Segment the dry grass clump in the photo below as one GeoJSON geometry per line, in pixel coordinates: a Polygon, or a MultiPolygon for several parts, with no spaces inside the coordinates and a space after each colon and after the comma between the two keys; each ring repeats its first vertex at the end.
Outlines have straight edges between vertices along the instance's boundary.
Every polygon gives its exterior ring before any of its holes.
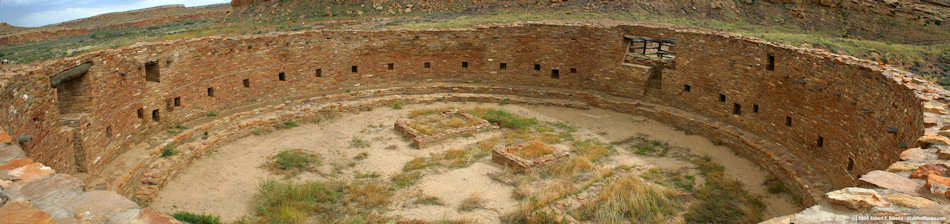
{"type": "Polygon", "coordinates": [[[597,170],[597,166],[593,164],[590,160],[585,157],[574,157],[567,160],[560,160],[555,162],[548,166],[544,167],[542,171],[545,175],[550,176],[566,178],[570,178],[580,176],[580,175],[590,173],[597,170]]]}
{"type": "Polygon", "coordinates": [[[619,180],[609,185],[593,200],[586,202],[579,208],[572,212],[573,216],[581,220],[599,223],[662,223],[670,219],[683,207],[679,202],[677,193],[657,186],[648,184],[636,177],[627,177],[619,180]]]}
{"type": "Polygon", "coordinates": [[[409,119],[413,119],[417,117],[435,114],[439,113],[443,111],[448,111],[452,109],[454,109],[450,107],[442,107],[444,108],[426,109],[419,109],[410,111],[407,116],[409,119]]]}
{"type": "Polygon", "coordinates": [[[428,168],[434,166],[440,166],[452,168],[460,168],[469,166],[478,160],[486,157],[490,155],[490,152],[477,145],[475,146],[471,146],[464,149],[450,149],[437,154],[435,154],[429,157],[422,157],[416,158],[408,162],[404,166],[402,170],[406,172],[428,168]]]}
{"type": "Polygon", "coordinates": [[[474,193],[469,196],[464,199],[463,199],[458,208],[458,210],[463,211],[469,211],[480,208],[484,208],[483,207],[484,200],[480,197],[478,193],[474,193]]]}
{"type": "Polygon", "coordinates": [[[313,170],[320,165],[320,160],[319,156],[305,152],[299,149],[294,149],[280,152],[271,158],[271,161],[266,164],[273,171],[289,175],[293,175],[305,171],[309,171],[313,170]]]}
{"type": "Polygon", "coordinates": [[[611,147],[607,144],[596,140],[589,139],[582,141],[575,141],[573,144],[574,152],[592,161],[596,161],[605,156],[610,152],[611,147]]]}
{"type": "Polygon", "coordinates": [[[492,123],[497,124],[501,127],[505,128],[516,129],[526,128],[537,124],[538,123],[537,119],[524,117],[510,113],[510,112],[500,109],[492,109],[482,108],[478,107],[478,108],[471,109],[465,111],[471,114],[486,120],[492,123]]]}
{"type": "Polygon", "coordinates": [[[545,144],[541,142],[531,142],[522,147],[511,152],[511,154],[518,156],[522,158],[531,160],[547,155],[554,153],[554,151],[552,147],[545,144]]]}
{"type": "Polygon", "coordinates": [[[288,182],[265,180],[258,188],[258,194],[256,195],[255,216],[244,222],[253,223],[287,223],[291,224],[302,223],[351,223],[356,220],[366,223],[386,222],[385,218],[374,215],[373,210],[388,205],[391,194],[386,188],[378,184],[370,182],[355,182],[347,184],[336,182],[310,182],[299,184],[288,182]]]}
{"type": "Polygon", "coordinates": [[[693,161],[705,177],[706,181],[704,185],[696,191],[696,197],[700,202],[698,205],[692,206],[686,214],[686,221],[692,223],[698,222],[711,223],[756,223],[761,221],[764,209],[764,204],[755,196],[751,195],[743,189],[741,183],[735,180],[726,178],[722,166],[713,162],[710,157],[707,156],[693,161]]]}

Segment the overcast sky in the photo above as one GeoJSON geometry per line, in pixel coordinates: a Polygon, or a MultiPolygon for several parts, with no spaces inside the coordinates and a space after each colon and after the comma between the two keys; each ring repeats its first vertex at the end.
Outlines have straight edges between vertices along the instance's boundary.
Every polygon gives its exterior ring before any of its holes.
{"type": "Polygon", "coordinates": [[[0,22],[6,22],[12,25],[18,26],[35,27],[88,17],[104,13],[124,11],[171,4],[184,4],[187,6],[196,6],[230,2],[230,0],[0,0],[0,22]]]}

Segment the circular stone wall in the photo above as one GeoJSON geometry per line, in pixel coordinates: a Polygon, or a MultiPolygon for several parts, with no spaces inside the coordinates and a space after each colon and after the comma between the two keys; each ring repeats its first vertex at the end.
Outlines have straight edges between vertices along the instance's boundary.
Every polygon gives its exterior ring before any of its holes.
{"type": "MultiPolygon", "coordinates": [[[[294,111],[281,102],[322,102],[324,106],[310,114],[324,114],[390,104],[396,100],[423,101],[518,99],[574,107],[594,107],[641,115],[720,141],[774,174],[809,204],[823,200],[825,191],[857,185],[859,176],[869,171],[887,168],[905,148],[914,147],[925,129],[924,102],[947,95],[902,72],[848,57],[703,31],[641,25],[575,25],[523,24],[459,30],[311,31],[226,38],[214,37],[143,44],[47,62],[0,77],[0,101],[9,106],[0,112],[0,121],[13,137],[30,137],[19,142],[28,155],[62,172],[86,175],[89,188],[109,189],[146,201],[165,181],[149,176],[186,166],[188,161],[162,162],[157,153],[168,142],[205,149],[248,135],[251,124],[241,124],[214,142],[204,141],[218,118],[208,113],[234,114],[259,110],[294,111]],[[633,55],[639,40],[675,40],[672,59],[660,59],[633,55]],[[207,128],[167,136],[167,128],[186,122],[208,124],[207,128]],[[111,162],[128,150],[140,163],[118,164],[111,162]],[[374,102],[350,105],[337,102],[363,99],[374,102]],[[439,98],[423,97],[433,93],[453,93],[439,98]]],[[[296,115],[288,114],[266,122],[280,122],[296,115]]]]}

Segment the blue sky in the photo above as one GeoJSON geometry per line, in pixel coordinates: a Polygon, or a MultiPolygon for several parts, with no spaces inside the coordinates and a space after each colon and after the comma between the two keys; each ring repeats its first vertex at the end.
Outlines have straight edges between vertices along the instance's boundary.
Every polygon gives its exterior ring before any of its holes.
{"type": "Polygon", "coordinates": [[[106,13],[132,10],[162,5],[175,4],[184,4],[187,6],[196,6],[220,3],[227,3],[231,0],[0,0],[0,22],[5,22],[17,26],[34,27],[57,23],[96,15],[106,13]]]}

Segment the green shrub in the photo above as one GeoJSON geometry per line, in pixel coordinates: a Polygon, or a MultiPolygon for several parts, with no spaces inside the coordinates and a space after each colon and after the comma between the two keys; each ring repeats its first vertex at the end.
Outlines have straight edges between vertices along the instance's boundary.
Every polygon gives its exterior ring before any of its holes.
{"type": "Polygon", "coordinates": [[[352,137],[349,143],[349,147],[352,148],[366,148],[370,146],[370,144],[368,141],[364,140],[358,136],[353,136],[355,137],[352,137]]]}
{"type": "Polygon", "coordinates": [[[214,117],[218,116],[218,114],[214,112],[210,112],[206,114],[206,117],[214,117]]]}
{"type": "Polygon", "coordinates": [[[526,128],[537,124],[538,122],[535,118],[528,118],[516,115],[501,109],[494,109],[476,108],[466,111],[469,113],[505,128],[517,129],[526,128]]]}
{"type": "Polygon", "coordinates": [[[312,169],[314,166],[318,166],[320,162],[319,157],[302,151],[303,150],[290,150],[288,151],[283,151],[274,156],[270,165],[274,169],[285,171],[295,174],[299,172],[312,169]]]}
{"type": "Polygon", "coordinates": [[[220,224],[220,217],[208,214],[195,214],[193,213],[180,211],[173,214],[172,213],[172,217],[180,221],[185,222],[191,224],[220,224]]]}
{"type": "Polygon", "coordinates": [[[397,101],[393,103],[393,109],[401,109],[405,106],[405,102],[399,101],[397,101]]]}
{"type": "Polygon", "coordinates": [[[178,152],[173,145],[167,145],[163,148],[161,156],[163,158],[176,155],[178,154],[178,152]]]}

